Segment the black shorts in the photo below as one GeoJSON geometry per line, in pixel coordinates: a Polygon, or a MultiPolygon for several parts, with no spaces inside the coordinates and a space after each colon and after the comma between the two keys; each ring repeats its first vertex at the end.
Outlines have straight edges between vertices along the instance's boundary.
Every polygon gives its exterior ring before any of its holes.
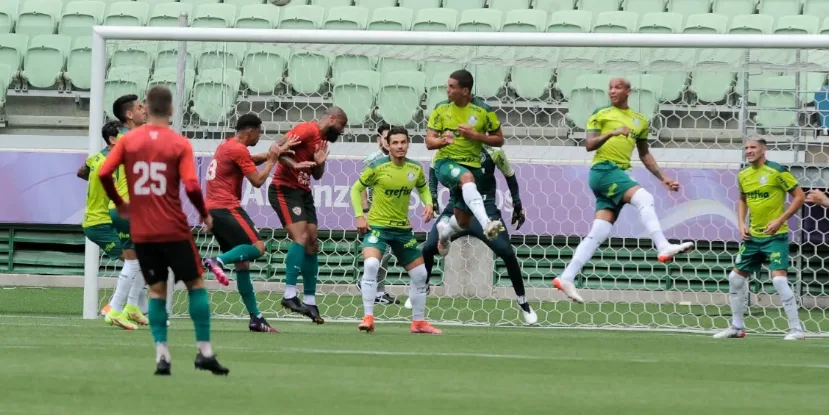
{"type": "Polygon", "coordinates": [[[226,252],[238,246],[243,245],[254,244],[261,239],[251,219],[244,209],[240,207],[236,207],[231,209],[224,208],[212,209],[209,212],[213,219],[213,225],[212,232],[216,239],[222,252],[226,252]]]}
{"type": "Polygon", "coordinates": [[[135,248],[139,263],[147,285],[168,281],[168,268],[172,270],[176,281],[189,282],[201,277],[204,271],[198,251],[192,238],[188,240],[168,242],[135,243],[135,248]]]}
{"type": "Polygon", "coordinates": [[[312,192],[301,189],[297,189],[285,186],[270,185],[268,191],[268,198],[269,202],[277,214],[283,226],[284,227],[297,222],[306,222],[310,224],[317,224],[317,216],[312,192]]]}

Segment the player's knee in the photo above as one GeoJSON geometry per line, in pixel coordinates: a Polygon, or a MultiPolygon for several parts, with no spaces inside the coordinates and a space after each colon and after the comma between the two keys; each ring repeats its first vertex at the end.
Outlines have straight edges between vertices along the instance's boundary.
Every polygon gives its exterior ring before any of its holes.
{"type": "Polygon", "coordinates": [[[159,282],[149,286],[149,294],[151,298],[158,298],[162,299],[166,298],[167,294],[167,286],[166,282],[159,282]]]}
{"type": "Polygon", "coordinates": [[[259,251],[260,255],[264,255],[266,249],[264,241],[257,241],[254,245],[259,251]]]}
{"type": "Polygon", "coordinates": [[[639,189],[635,191],[630,199],[630,203],[638,209],[642,210],[641,209],[654,206],[655,201],[654,198],[650,192],[643,188],[639,188],[639,189]]]}
{"type": "MultiPolygon", "coordinates": [[[[199,277],[195,279],[190,281],[185,282],[185,285],[188,291],[191,291],[199,289],[204,288],[205,285],[203,277],[199,277]]],[[[165,288],[165,296],[166,294],[166,286],[165,288]]]]}
{"type": "Polygon", "coordinates": [[[376,279],[376,276],[379,271],[381,265],[379,260],[374,257],[369,257],[364,260],[364,264],[365,272],[362,279],[376,279]]]}
{"type": "Polygon", "coordinates": [[[417,287],[425,287],[427,283],[428,277],[428,273],[424,264],[420,264],[409,271],[409,274],[412,284],[417,287]]]}
{"type": "Polygon", "coordinates": [[[461,175],[460,180],[460,184],[463,185],[469,183],[475,183],[475,179],[473,174],[472,173],[468,171],[461,175]]]}
{"type": "Polygon", "coordinates": [[[127,249],[123,251],[123,256],[125,260],[135,260],[137,259],[137,255],[134,249],[127,249]]]}
{"type": "Polygon", "coordinates": [[[242,262],[240,262],[235,264],[235,268],[237,271],[246,270],[250,269],[250,262],[246,261],[242,262]]]}

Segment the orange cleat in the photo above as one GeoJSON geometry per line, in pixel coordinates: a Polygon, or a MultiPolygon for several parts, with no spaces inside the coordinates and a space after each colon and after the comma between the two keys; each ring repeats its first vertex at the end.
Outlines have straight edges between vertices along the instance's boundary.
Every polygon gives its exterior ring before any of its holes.
{"type": "Polygon", "coordinates": [[[360,331],[364,331],[368,334],[375,332],[374,319],[373,315],[367,315],[363,317],[363,321],[359,324],[358,329],[360,331]]]}
{"type": "Polygon", "coordinates": [[[432,326],[425,321],[413,321],[410,327],[410,332],[418,334],[428,334],[439,335],[443,334],[442,330],[436,328],[432,326]]]}
{"type": "Polygon", "coordinates": [[[110,309],[110,305],[107,303],[101,310],[101,314],[105,316],[109,313],[110,309]]]}

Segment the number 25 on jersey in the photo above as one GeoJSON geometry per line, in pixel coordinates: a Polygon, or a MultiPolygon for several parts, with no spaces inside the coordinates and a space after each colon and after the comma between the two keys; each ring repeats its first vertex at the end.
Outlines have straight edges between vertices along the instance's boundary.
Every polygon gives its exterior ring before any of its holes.
{"type": "Polygon", "coordinates": [[[158,162],[154,162],[148,163],[140,160],[133,165],[133,172],[137,177],[133,189],[135,195],[148,195],[152,194],[158,196],[166,194],[167,188],[167,181],[164,174],[167,169],[166,163],[158,162]]]}

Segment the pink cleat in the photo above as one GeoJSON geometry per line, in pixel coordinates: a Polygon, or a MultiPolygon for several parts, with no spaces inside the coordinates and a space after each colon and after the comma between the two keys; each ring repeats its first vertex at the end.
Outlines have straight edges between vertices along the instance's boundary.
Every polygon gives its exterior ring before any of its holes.
{"type": "Polygon", "coordinates": [[[443,334],[442,330],[436,328],[432,326],[425,321],[413,321],[410,327],[410,332],[416,334],[426,334],[441,335],[443,334]]]}
{"type": "Polygon", "coordinates": [[[220,266],[218,261],[215,261],[208,258],[203,258],[203,265],[211,271],[214,275],[216,281],[220,284],[224,286],[229,286],[229,280],[221,266],[220,266]]]}

